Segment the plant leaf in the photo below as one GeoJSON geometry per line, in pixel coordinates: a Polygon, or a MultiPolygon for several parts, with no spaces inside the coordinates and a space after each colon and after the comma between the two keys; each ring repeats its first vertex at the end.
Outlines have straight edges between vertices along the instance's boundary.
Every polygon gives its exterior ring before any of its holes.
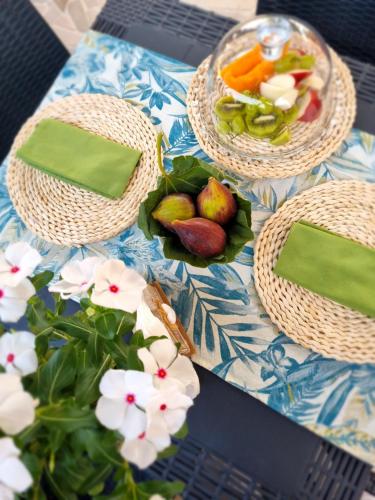
{"type": "Polygon", "coordinates": [[[137,346],[132,345],[130,346],[129,346],[127,362],[127,368],[131,370],[133,370],[144,371],[144,367],[142,361],[139,359],[137,354],[138,348],[137,346]]]}
{"type": "Polygon", "coordinates": [[[159,453],[158,454],[158,459],[163,459],[168,458],[176,454],[178,450],[178,447],[174,444],[172,444],[159,453]]]}
{"type": "Polygon", "coordinates": [[[60,391],[74,382],[77,370],[77,366],[75,350],[73,345],[68,344],[56,350],[44,365],[39,368],[38,387],[38,393],[44,401],[53,402],[58,398],[60,391]]]}
{"type": "Polygon", "coordinates": [[[36,291],[38,291],[44,287],[53,279],[54,275],[55,274],[51,271],[47,270],[43,272],[35,275],[36,276],[31,277],[30,279],[33,284],[36,291]]]}
{"type": "Polygon", "coordinates": [[[90,429],[79,429],[72,435],[73,443],[82,450],[87,452],[91,460],[97,463],[111,464],[111,466],[123,466],[123,460],[117,450],[118,447],[117,438],[113,431],[106,431],[90,429]]]}
{"type": "Polygon", "coordinates": [[[66,333],[70,336],[87,341],[91,335],[95,335],[97,334],[96,330],[86,325],[80,321],[76,319],[68,318],[60,318],[53,323],[53,327],[66,333]]]}
{"type": "Polygon", "coordinates": [[[121,337],[117,337],[113,340],[104,340],[104,348],[112,357],[115,360],[117,368],[129,368],[127,365],[127,361],[129,353],[129,346],[125,343],[121,337]]]}
{"type": "Polygon", "coordinates": [[[38,296],[34,296],[29,299],[26,312],[26,315],[28,322],[29,329],[34,333],[37,334],[41,332],[50,327],[50,322],[47,316],[48,310],[46,306],[42,300],[38,296]]]}
{"type": "Polygon", "coordinates": [[[99,395],[99,386],[100,380],[104,372],[107,370],[111,363],[111,358],[109,354],[104,358],[102,364],[98,367],[94,367],[88,368],[82,372],[81,376],[78,379],[75,389],[75,397],[78,403],[82,405],[90,404],[97,400],[99,395]]]}
{"type": "Polygon", "coordinates": [[[183,482],[179,481],[169,482],[153,480],[137,483],[137,487],[140,492],[144,494],[148,494],[149,496],[144,498],[149,498],[153,494],[158,494],[162,496],[168,500],[172,499],[174,496],[182,492],[185,486],[183,482]]]}
{"type": "Polygon", "coordinates": [[[178,439],[184,439],[187,437],[189,430],[186,420],[180,429],[174,436],[178,439]]]}
{"type": "Polygon", "coordinates": [[[75,431],[82,428],[91,428],[97,426],[96,418],[93,412],[90,408],[81,408],[79,407],[71,401],[65,400],[63,404],[50,405],[40,408],[38,415],[39,420],[47,427],[56,428],[68,433],[75,431]]]}
{"type": "Polygon", "coordinates": [[[95,327],[99,335],[104,338],[111,339],[115,337],[117,329],[117,323],[116,318],[114,314],[110,312],[106,312],[99,315],[95,320],[95,327]]]}

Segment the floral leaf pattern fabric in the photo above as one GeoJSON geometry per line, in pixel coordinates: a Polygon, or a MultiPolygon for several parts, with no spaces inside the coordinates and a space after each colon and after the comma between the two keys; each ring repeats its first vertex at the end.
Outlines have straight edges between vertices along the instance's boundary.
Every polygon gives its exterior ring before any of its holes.
{"type": "MultiPolygon", "coordinates": [[[[161,245],[157,240],[147,241],[135,224],[115,238],[79,249],[54,246],[40,239],[27,230],[13,208],[5,184],[6,160],[0,169],[0,216],[1,248],[17,240],[27,241],[42,254],[44,267],[57,272],[71,258],[81,259],[88,256],[120,258],[128,265],[143,273],[146,279],[160,282],[198,349],[195,361],[249,394],[259,399],[280,413],[303,425],[355,455],[375,465],[375,364],[356,365],[325,358],[296,344],[272,325],[255,291],[253,273],[253,242],[248,244],[232,265],[220,266],[214,265],[206,269],[198,269],[183,263],[164,259],[161,245]]],[[[166,139],[165,161],[167,169],[175,155],[191,154],[210,161],[200,148],[187,119],[185,102],[186,92],[195,68],[109,36],[89,31],[57,78],[41,106],[65,96],[84,92],[103,93],[131,100],[164,132],[166,139]]],[[[294,195],[317,184],[336,179],[356,179],[375,183],[375,137],[354,129],[333,156],[310,171],[289,179],[252,181],[238,177],[240,192],[253,203],[253,229],[256,237],[267,218],[294,195]]]]}

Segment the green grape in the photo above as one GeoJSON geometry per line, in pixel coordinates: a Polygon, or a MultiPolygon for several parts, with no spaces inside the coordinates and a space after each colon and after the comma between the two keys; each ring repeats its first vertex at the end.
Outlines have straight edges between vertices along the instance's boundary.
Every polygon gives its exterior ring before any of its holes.
{"type": "Polygon", "coordinates": [[[284,57],[275,62],[275,71],[278,73],[282,73],[287,72],[292,70],[294,66],[291,58],[284,57]]]}
{"type": "Polygon", "coordinates": [[[314,66],[315,62],[315,57],[312,55],[304,55],[299,58],[299,68],[306,69],[310,69],[314,66]]]}

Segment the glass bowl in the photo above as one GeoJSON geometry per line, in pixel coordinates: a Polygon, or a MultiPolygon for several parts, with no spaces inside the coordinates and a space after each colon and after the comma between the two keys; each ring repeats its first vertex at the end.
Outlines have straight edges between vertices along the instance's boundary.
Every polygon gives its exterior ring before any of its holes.
{"type": "Polygon", "coordinates": [[[296,18],[279,15],[261,15],[237,25],[228,32],[219,43],[210,60],[206,84],[205,119],[209,135],[230,152],[256,159],[274,158],[281,155],[296,154],[307,147],[314,147],[314,142],[318,143],[322,129],[329,121],[332,109],[331,58],[329,49],[317,31],[306,23],[296,18]]]}

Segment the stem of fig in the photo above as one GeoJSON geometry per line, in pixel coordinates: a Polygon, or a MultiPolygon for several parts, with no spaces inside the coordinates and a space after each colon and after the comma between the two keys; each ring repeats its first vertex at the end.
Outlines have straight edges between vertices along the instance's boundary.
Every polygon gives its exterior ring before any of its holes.
{"type": "Polygon", "coordinates": [[[157,151],[157,156],[158,166],[161,173],[164,177],[167,177],[167,174],[164,167],[162,159],[162,146],[163,134],[164,133],[160,132],[157,137],[156,145],[157,151]]]}

